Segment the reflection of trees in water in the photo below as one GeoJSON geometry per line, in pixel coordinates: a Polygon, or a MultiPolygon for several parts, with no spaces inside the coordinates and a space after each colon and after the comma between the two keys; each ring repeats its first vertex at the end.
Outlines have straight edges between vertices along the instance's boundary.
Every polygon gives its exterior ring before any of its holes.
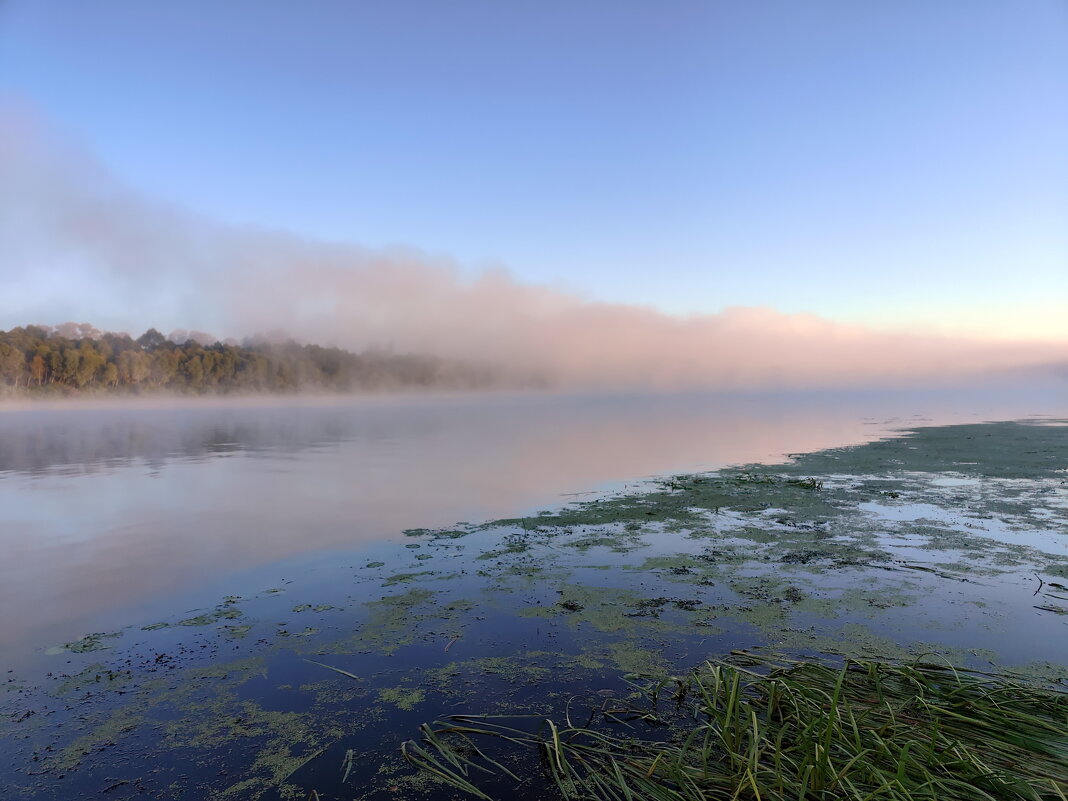
{"type": "Polygon", "coordinates": [[[421,442],[442,445],[444,440],[516,438],[525,428],[543,426],[557,429],[578,412],[571,424],[585,427],[593,422],[580,405],[568,412],[576,404],[534,403],[490,397],[383,396],[333,405],[257,405],[255,401],[245,405],[157,408],[122,407],[121,402],[110,408],[80,409],[73,405],[60,409],[29,410],[0,414],[0,471],[38,472],[86,472],[138,462],[160,467],[173,459],[196,460],[234,453],[259,454],[293,453],[355,440],[379,442],[421,442]]]}
{"type": "Polygon", "coordinates": [[[248,455],[294,453],[351,442],[373,444],[377,455],[406,448],[420,461],[454,460],[452,470],[465,469],[510,449],[523,453],[512,469],[525,474],[533,463],[549,463],[556,472],[587,463],[594,477],[598,472],[633,477],[700,464],[722,464],[779,457],[783,454],[867,440],[889,429],[975,418],[974,411],[989,419],[1012,419],[1051,405],[1042,392],[1020,389],[1003,395],[985,390],[936,393],[795,393],[739,395],[688,394],[668,395],[584,395],[522,394],[384,395],[330,399],[242,399],[211,401],[163,401],[170,406],[139,406],[133,401],[92,408],[70,405],[0,413],[0,472],[86,472],[138,462],[157,468],[172,460],[198,460],[240,452],[248,455]]]}
{"type": "Polygon", "coordinates": [[[244,409],[239,415],[244,419],[220,420],[219,412],[175,410],[165,412],[137,410],[133,412],[49,412],[17,413],[0,417],[0,470],[34,473],[55,470],[91,471],[141,461],[151,466],[161,466],[171,459],[197,459],[237,452],[291,451],[346,439],[348,432],[340,419],[317,417],[288,420],[282,409],[268,415],[244,409]]]}

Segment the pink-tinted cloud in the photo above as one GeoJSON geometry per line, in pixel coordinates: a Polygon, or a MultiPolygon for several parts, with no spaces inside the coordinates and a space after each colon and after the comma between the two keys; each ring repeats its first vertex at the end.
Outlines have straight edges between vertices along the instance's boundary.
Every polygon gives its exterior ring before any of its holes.
{"type": "MultiPolygon", "coordinates": [[[[718,314],[678,317],[640,306],[599,303],[560,290],[523,284],[501,269],[471,274],[447,259],[404,248],[374,251],[355,246],[312,242],[279,232],[221,225],[143,197],[121,186],[86,154],[52,136],[28,109],[14,109],[9,102],[0,110],[0,241],[5,257],[0,266],[0,318],[8,325],[76,318],[135,332],[149,326],[206,329],[225,337],[280,330],[300,339],[358,349],[377,346],[485,362],[520,380],[535,376],[552,386],[612,388],[746,388],[916,384],[967,379],[983,373],[1063,363],[1068,356],[1068,344],[993,342],[875,331],[804,315],[786,315],[769,308],[730,308],[718,314]]],[[[721,305],[720,298],[707,298],[709,307],[721,305]]]]}

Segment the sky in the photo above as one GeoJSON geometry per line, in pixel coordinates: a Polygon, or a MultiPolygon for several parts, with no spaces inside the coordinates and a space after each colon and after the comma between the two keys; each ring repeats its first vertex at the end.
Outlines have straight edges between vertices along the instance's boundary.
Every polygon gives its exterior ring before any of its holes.
{"type": "MultiPolygon", "coordinates": [[[[164,263],[151,304],[121,282],[131,277],[26,234],[24,196],[54,193],[69,182],[111,187],[96,202],[138,205],[183,223],[163,225],[188,248],[200,229],[255,232],[377,254],[406,253],[470,282],[504,270],[515,285],[596,303],[642,306],[676,319],[757,307],[884,331],[1068,343],[1068,3],[1058,0],[1012,2],[625,2],[349,2],[0,0],[0,106],[9,117],[7,189],[0,182],[0,200],[9,217],[0,244],[0,326],[78,318],[105,325],[226,328],[223,313],[191,315],[182,268],[164,263]]],[[[147,272],[168,258],[142,251],[147,272]]]]}

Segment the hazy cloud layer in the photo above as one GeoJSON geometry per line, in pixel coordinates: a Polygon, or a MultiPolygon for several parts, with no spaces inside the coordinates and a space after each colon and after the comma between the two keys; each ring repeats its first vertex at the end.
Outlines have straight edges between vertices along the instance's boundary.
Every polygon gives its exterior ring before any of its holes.
{"type": "Polygon", "coordinates": [[[560,290],[521,284],[504,271],[487,271],[472,277],[449,260],[406,249],[371,251],[354,246],[316,243],[277,232],[219,224],[128,191],[75,145],[60,141],[28,111],[8,102],[0,112],[0,317],[4,327],[30,322],[55,323],[71,318],[138,333],[146,327],[206,329],[222,337],[281,331],[303,340],[360,349],[374,345],[489,362],[520,375],[536,374],[561,387],[795,387],[948,382],[986,373],[1065,362],[1068,343],[997,343],[875,332],[806,315],[786,315],[768,308],[733,308],[718,314],[678,318],[643,307],[592,302],[560,290]]]}

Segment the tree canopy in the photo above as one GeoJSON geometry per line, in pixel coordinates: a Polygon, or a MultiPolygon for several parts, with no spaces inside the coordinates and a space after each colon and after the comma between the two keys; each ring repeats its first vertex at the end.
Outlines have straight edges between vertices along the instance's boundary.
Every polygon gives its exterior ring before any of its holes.
{"type": "Polygon", "coordinates": [[[303,390],[345,392],[433,388],[481,389],[499,382],[497,372],[485,366],[427,355],[394,353],[376,348],[355,353],[334,347],[300,344],[292,340],[276,343],[247,341],[241,344],[208,341],[207,336],[195,332],[179,343],[152,328],[136,339],[124,333],[102,332],[88,324],[66,323],[58,327],[30,325],[0,332],[0,392],[25,394],[141,393],[163,391],[197,394],[247,392],[294,392],[303,390]]]}

